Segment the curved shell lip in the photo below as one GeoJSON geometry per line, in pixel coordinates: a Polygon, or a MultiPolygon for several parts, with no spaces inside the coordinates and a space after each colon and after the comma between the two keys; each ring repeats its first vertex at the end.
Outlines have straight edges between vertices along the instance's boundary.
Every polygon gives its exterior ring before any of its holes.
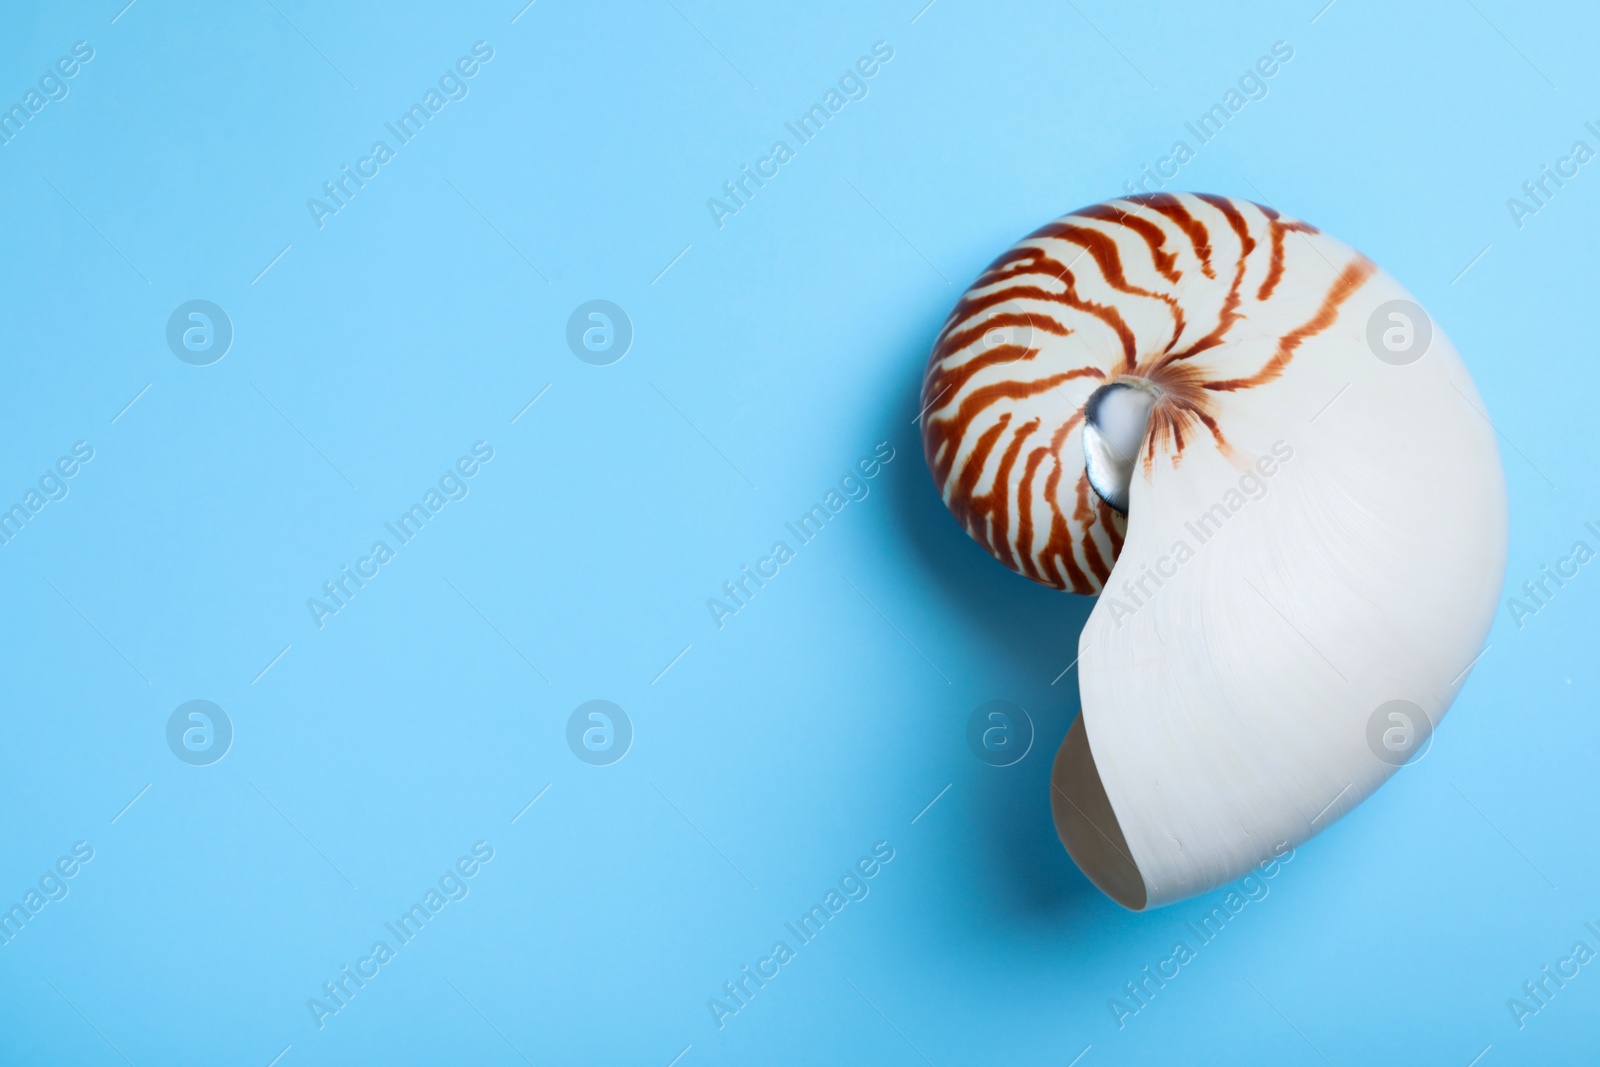
{"type": "Polygon", "coordinates": [[[1093,755],[1081,714],[1073,723],[1054,760],[1051,775],[1051,804],[1053,820],[1058,837],[1080,870],[1104,894],[1130,911],[1144,911],[1150,899],[1143,877],[1131,855],[1128,843],[1106,792],[1093,755]]]}

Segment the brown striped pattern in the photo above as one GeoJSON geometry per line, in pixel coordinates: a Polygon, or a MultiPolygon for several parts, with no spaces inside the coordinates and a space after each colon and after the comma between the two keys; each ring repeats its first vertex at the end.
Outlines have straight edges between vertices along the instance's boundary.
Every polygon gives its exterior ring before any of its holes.
{"type": "Polygon", "coordinates": [[[957,303],[937,338],[924,380],[922,429],[926,459],[948,507],[974,539],[1005,565],[1045,585],[1089,595],[1101,591],[1123,543],[1127,521],[1095,495],[1084,474],[1081,436],[1082,406],[1096,387],[1120,377],[1141,377],[1159,387],[1142,458],[1147,468],[1160,455],[1176,463],[1198,441],[1230,454],[1220,398],[1274,382],[1287,370],[1305,340],[1327,330],[1375,269],[1363,257],[1342,253],[1348,262],[1329,261],[1329,252],[1309,246],[1316,229],[1253,203],[1213,195],[1160,193],[1095,204],[1042,227],[994,261],[957,303]],[[1264,356],[1245,366],[1230,348],[1242,323],[1286,323],[1264,356]]]}

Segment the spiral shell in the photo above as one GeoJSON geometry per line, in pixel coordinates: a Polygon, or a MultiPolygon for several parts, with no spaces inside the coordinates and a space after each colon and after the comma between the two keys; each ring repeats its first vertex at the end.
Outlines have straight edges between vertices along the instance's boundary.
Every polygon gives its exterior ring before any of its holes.
{"type": "Polygon", "coordinates": [[[1054,764],[1051,802],[1058,832],[1078,865],[1107,894],[1132,909],[1169,903],[1223,884],[1322,831],[1385,781],[1401,762],[1372,746],[1377,717],[1398,704],[1416,709],[1420,734],[1430,734],[1455,698],[1486,637],[1505,569],[1507,506],[1494,433],[1464,365],[1448,340],[1396,281],[1344,244],[1270,208],[1211,194],[1150,194],[1089,206],[1039,229],[994,261],[960,300],[939,333],[923,384],[924,455],[945,503],[969,534],[1003,564],[1039,583],[1099,598],[1079,638],[1076,662],[1082,710],[1054,764]],[[1424,340],[1401,359],[1377,343],[1397,307],[1424,340]]]}
{"type": "Polygon", "coordinates": [[[1126,375],[1153,383],[1170,399],[1153,412],[1143,460],[1148,468],[1159,451],[1175,466],[1199,437],[1226,454],[1231,448],[1218,417],[1229,395],[1277,381],[1306,339],[1328,329],[1344,303],[1375,271],[1369,260],[1324,240],[1326,282],[1311,288],[1283,284],[1290,234],[1317,235],[1316,228],[1259,205],[1213,195],[1163,193],[1130,197],[1081,209],[1035,231],[991,264],[956,305],[938,336],[924,381],[922,397],[924,453],[947,506],[975,540],[1004,564],[1041,584],[1082,594],[1101,592],[1126,535],[1126,520],[1092,492],[1083,467],[1082,406],[1095,388],[1126,375]],[[1285,326],[1262,329],[1268,319],[1285,326]]]}

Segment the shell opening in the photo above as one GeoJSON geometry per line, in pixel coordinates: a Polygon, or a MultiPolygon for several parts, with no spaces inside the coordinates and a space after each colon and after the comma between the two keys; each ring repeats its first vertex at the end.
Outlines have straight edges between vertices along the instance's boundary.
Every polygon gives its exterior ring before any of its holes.
{"type": "Polygon", "coordinates": [[[1107,795],[1080,715],[1073,723],[1053,763],[1051,799],[1053,819],[1058,836],[1077,865],[1101,891],[1129,910],[1142,911],[1148,904],[1148,893],[1143,876],[1132,858],[1127,840],[1107,795]]]}
{"type": "Polygon", "coordinates": [[[1095,389],[1085,404],[1082,436],[1088,480],[1095,493],[1110,506],[1125,516],[1128,512],[1130,486],[1139,452],[1144,440],[1152,409],[1159,398],[1158,389],[1143,379],[1124,377],[1095,389]]]}

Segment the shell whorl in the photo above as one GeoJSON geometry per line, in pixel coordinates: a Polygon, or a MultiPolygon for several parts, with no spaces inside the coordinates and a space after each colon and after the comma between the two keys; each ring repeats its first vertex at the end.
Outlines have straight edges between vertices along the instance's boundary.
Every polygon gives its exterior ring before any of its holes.
{"type": "Polygon", "coordinates": [[[1077,210],[1033,232],[993,262],[961,298],[938,334],[925,376],[921,400],[924,453],[945,503],[973,538],[1005,565],[1042,584],[1086,595],[1101,592],[1125,540],[1127,519],[1095,494],[1085,473],[1081,435],[1084,404],[1095,389],[1125,376],[1155,384],[1162,396],[1151,415],[1142,461],[1178,463],[1188,448],[1207,447],[1231,456],[1226,411],[1239,395],[1282,379],[1302,342],[1331,327],[1342,305],[1375,271],[1370,261],[1306,224],[1254,203],[1214,195],[1158,193],[1110,201],[1077,210]]]}

